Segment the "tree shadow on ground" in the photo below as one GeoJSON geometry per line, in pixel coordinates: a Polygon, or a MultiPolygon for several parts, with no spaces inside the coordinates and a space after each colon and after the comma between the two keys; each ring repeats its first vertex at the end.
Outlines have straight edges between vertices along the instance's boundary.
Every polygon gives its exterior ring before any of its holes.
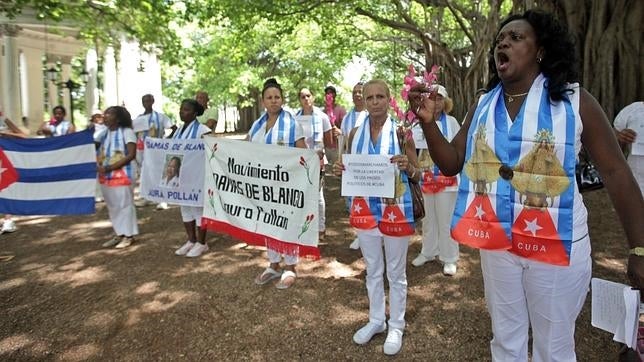
{"type": "MultiPolygon", "coordinates": [[[[327,178],[327,235],[321,248],[322,258],[318,261],[304,260],[299,264],[296,285],[288,290],[277,290],[272,283],[262,286],[254,285],[253,279],[267,264],[265,251],[219,234],[208,234],[210,251],[197,260],[174,256],[174,250],[186,240],[177,207],[157,212],[152,205],[138,209],[141,233],[132,247],[122,250],[100,248],[100,244],[112,235],[104,206],[100,204],[95,216],[18,219],[19,232],[0,236],[1,254],[13,254],[15,258],[0,265],[0,360],[223,360],[238,359],[261,360],[387,360],[382,352],[384,333],[365,346],[356,346],[351,340],[353,333],[368,320],[368,304],[364,282],[364,264],[359,251],[347,249],[355,234],[348,227],[344,202],[339,196],[339,180],[327,178]]],[[[454,277],[443,277],[440,263],[432,262],[418,268],[408,265],[408,297],[404,346],[398,358],[404,360],[489,360],[490,325],[484,299],[478,251],[462,246],[458,274],[454,277]]],[[[593,275],[623,282],[626,251],[623,234],[603,191],[587,195],[595,259],[593,275]]],[[[590,326],[590,296],[577,323],[578,360],[604,360],[616,350],[611,336],[590,326]]],[[[408,262],[420,252],[420,237],[415,235],[409,248],[408,262]]]]}

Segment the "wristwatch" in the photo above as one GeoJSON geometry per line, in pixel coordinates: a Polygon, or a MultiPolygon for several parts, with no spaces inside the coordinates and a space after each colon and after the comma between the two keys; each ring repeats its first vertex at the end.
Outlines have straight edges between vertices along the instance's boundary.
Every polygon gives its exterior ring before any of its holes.
{"type": "Polygon", "coordinates": [[[630,249],[629,253],[632,255],[641,256],[639,257],[644,256],[644,247],[637,247],[630,249]]]}

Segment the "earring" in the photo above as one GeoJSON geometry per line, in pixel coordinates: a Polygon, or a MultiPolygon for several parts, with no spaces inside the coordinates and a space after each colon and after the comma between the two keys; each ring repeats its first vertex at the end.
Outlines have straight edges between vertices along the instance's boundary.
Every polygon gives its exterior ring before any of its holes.
{"type": "Polygon", "coordinates": [[[539,56],[537,59],[537,63],[540,64],[542,60],[542,57],[539,56]]]}

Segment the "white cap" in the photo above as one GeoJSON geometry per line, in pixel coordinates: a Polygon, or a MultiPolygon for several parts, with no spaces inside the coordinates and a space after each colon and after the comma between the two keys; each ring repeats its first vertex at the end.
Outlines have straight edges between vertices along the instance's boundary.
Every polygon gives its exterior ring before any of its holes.
{"type": "Polygon", "coordinates": [[[449,98],[448,93],[445,87],[437,84],[438,85],[434,85],[434,89],[438,92],[437,93],[445,98],[449,98]]]}

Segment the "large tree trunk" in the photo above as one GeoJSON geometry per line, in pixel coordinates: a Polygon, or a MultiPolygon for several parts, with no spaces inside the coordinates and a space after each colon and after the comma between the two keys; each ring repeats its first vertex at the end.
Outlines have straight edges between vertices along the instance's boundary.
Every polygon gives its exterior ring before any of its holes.
{"type": "Polygon", "coordinates": [[[615,114],[625,106],[635,101],[644,99],[642,64],[642,41],[644,10],[644,2],[640,0],[623,0],[603,1],[581,0],[557,1],[557,9],[563,13],[564,20],[576,38],[581,61],[580,71],[582,84],[601,104],[611,122],[615,114]]]}

